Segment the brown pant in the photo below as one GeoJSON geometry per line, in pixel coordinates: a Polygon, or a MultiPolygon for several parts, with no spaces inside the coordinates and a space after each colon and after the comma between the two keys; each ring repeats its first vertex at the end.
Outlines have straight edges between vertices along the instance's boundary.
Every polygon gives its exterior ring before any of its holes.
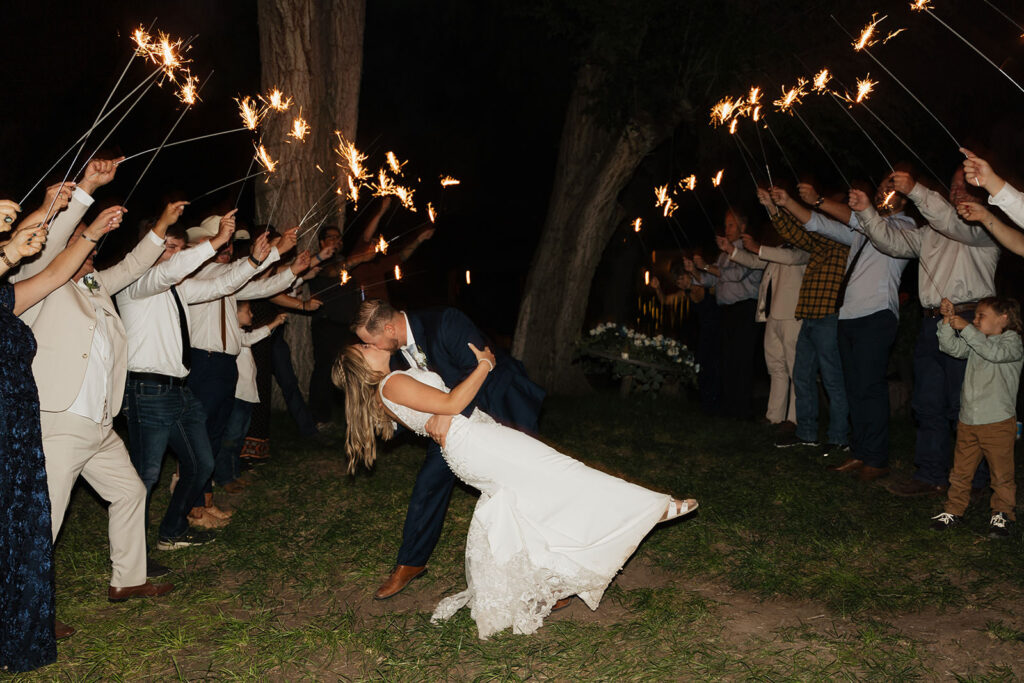
{"type": "Polygon", "coordinates": [[[1015,498],[1014,449],[1016,433],[1016,417],[995,423],[980,425],[968,425],[959,421],[953,468],[949,477],[950,484],[945,512],[962,517],[969,503],[972,479],[983,456],[989,464],[993,493],[990,504],[993,512],[1002,512],[1011,520],[1015,520],[1015,498]]]}

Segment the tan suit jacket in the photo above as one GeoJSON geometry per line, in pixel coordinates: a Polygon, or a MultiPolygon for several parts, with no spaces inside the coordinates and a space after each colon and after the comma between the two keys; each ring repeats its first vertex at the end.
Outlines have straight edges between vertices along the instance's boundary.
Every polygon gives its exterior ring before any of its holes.
{"type": "Polygon", "coordinates": [[[809,260],[809,254],[801,249],[761,246],[759,255],[737,247],[729,258],[749,268],[765,270],[761,281],[755,319],[758,322],[766,322],[769,317],[775,320],[795,320],[795,310],[799,297],[799,292],[804,271],[809,260]],[[772,299],[770,305],[770,310],[766,313],[766,295],[770,285],[772,289],[772,299]]]}
{"type": "MultiPolygon", "coordinates": [[[[127,344],[125,330],[111,297],[140,277],[162,254],[163,246],[146,235],[122,262],[94,274],[100,289],[86,294],[73,282],[67,282],[21,315],[22,319],[32,328],[38,347],[33,364],[33,372],[38,388],[41,410],[51,412],[67,411],[80,393],[89,359],[97,317],[91,298],[98,297],[102,308],[112,346],[114,360],[113,375],[108,385],[108,405],[112,416],[118,413],[122,403],[127,370],[127,344]]],[[[66,245],[88,207],[73,198],[69,206],[52,222],[47,244],[39,258],[23,267],[18,273],[19,279],[30,277],[45,268],[66,245]]]]}

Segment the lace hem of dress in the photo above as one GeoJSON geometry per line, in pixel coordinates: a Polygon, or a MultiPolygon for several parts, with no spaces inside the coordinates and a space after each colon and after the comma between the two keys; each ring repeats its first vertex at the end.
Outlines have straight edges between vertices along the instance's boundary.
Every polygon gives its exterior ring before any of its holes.
{"type": "Polygon", "coordinates": [[[483,640],[510,627],[515,634],[531,635],[540,628],[556,602],[562,598],[577,595],[593,610],[597,609],[604,592],[614,576],[603,576],[579,566],[563,567],[556,571],[533,563],[527,550],[520,550],[504,562],[498,562],[492,553],[484,525],[476,522],[474,518],[467,536],[466,563],[467,589],[440,601],[431,617],[431,623],[447,620],[468,604],[477,627],[479,639],[483,640]]]}

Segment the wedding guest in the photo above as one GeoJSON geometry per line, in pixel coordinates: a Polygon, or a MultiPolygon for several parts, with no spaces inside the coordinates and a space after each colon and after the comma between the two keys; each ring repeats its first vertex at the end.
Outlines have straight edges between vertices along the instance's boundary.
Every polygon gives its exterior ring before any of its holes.
{"type": "MultiPolygon", "coordinates": [[[[241,349],[241,336],[237,323],[237,301],[266,298],[284,291],[294,282],[295,278],[310,266],[309,252],[302,252],[290,267],[267,279],[253,281],[219,298],[190,303],[190,332],[192,372],[188,376],[188,386],[205,410],[208,441],[216,457],[233,405],[237,374],[236,358],[241,349]]],[[[193,520],[205,525],[217,523],[208,517],[221,517],[213,501],[212,486],[208,483],[192,503],[193,511],[204,508],[198,517],[193,513],[193,520]]],[[[231,264],[214,262],[203,266],[193,277],[198,280],[217,279],[233,270],[231,264]]],[[[215,226],[220,217],[210,217],[198,228],[190,229],[189,240],[194,243],[210,237],[216,230],[215,226]]],[[[212,481],[220,487],[231,481],[232,463],[215,459],[212,481]]],[[[295,246],[298,227],[285,232],[273,249],[282,256],[295,246]]],[[[253,262],[256,268],[263,264],[253,262]]]]}
{"type": "Polygon", "coordinates": [[[796,400],[793,378],[797,342],[802,322],[794,317],[804,272],[810,255],[805,251],[788,247],[774,247],[760,244],[746,232],[741,237],[743,248],[727,243],[725,237],[718,237],[718,246],[733,261],[749,268],[765,271],[759,289],[755,321],[766,323],[764,339],[764,356],[771,381],[766,417],[770,424],[778,426],[785,432],[794,431],[797,421],[795,404],[796,400]]]}
{"type": "MultiPolygon", "coordinates": [[[[755,319],[756,305],[762,273],[730,260],[727,253],[721,252],[713,265],[706,264],[698,256],[690,263],[689,270],[701,285],[715,288],[715,298],[720,310],[722,335],[721,398],[724,411],[729,415],[742,419],[751,419],[754,360],[758,331],[755,319]]],[[[735,207],[730,207],[724,218],[724,238],[730,246],[742,246],[741,235],[746,232],[748,223],[747,215],[735,207]]]]}
{"type": "MultiPolygon", "coordinates": [[[[960,390],[967,364],[965,360],[943,352],[939,347],[937,332],[940,315],[939,305],[944,299],[952,301],[957,315],[972,319],[976,302],[995,293],[994,277],[1001,250],[980,224],[966,224],[958,217],[954,206],[968,198],[962,169],[957,169],[952,179],[949,200],[917,183],[910,174],[898,170],[890,176],[894,190],[914,203],[928,224],[919,227],[896,230],[878,216],[862,195],[859,204],[864,210],[859,224],[875,246],[890,256],[919,259],[918,293],[924,315],[914,352],[914,382],[912,406],[917,425],[915,460],[916,471],[911,479],[892,483],[887,490],[901,496],[936,495],[947,489],[952,447],[952,435],[959,412],[960,390]]],[[[979,469],[974,488],[987,488],[988,473],[979,469]]]]}
{"type": "Polygon", "coordinates": [[[234,263],[216,278],[188,277],[230,240],[235,228],[232,211],[218,221],[216,235],[185,249],[185,232],[173,230],[156,265],[116,297],[128,334],[128,380],[126,390],[126,412],[133,465],[144,483],[148,501],[159,478],[164,454],[169,446],[177,458],[180,476],[159,526],[157,550],[171,550],[208,543],[213,537],[209,530],[190,529],[190,518],[209,527],[217,527],[220,519],[204,507],[193,511],[193,501],[201,495],[214,467],[213,452],[207,436],[205,410],[186,384],[193,365],[190,344],[190,303],[217,299],[245,284],[252,277],[278,259],[265,238],[255,240],[252,246],[253,258],[234,263]]]}
{"type": "Polygon", "coordinates": [[[253,321],[252,313],[249,301],[239,301],[236,314],[240,332],[241,348],[236,360],[238,371],[238,380],[235,390],[235,400],[224,430],[224,435],[219,445],[219,452],[215,458],[216,462],[230,462],[231,466],[229,481],[221,486],[229,493],[239,493],[245,486],[244,480],[240,479],[242,472],[239,458],[243,442],[248,430],[253,406],[259,402],[259,396],[256,384],[256,368],[251,349],[252,345],[267,337],[287,321],[287,314],[281,313],[269,324],[251,330],[253,321]]]}
{"type": "Polygon", "coordinates": [[[984,458],[989,464],[993,494],[990,502],[992,513],[989,524],[989,537],[1007,538],[1015,521],[1015,484],[1014,451],[1016,432],[1016,400],[1024,357],[1023,331],[1018,301],[1003,297],[985,297],[977,303],[972,324],[957,314],[955,303],[944,298],[940,306],[943,317],[936,334],[943,352],[968,361],[962,388],[954,462],[944,511],[933,518],[932,529],[941,531],[961,522],[970,500],[971,482],[980,461],[984,458]]]}
{"type": "MultiPolygon", "coordinates": [[[[1024,194],[994,172],[989,163],[966,148],[959,149],[966,157],[963,166],[965,182],[970,186],[982,188],[989,193],[988,203],[998,207],[1019,227],[1024,227],[1024,194]]],[[[1008,226],[969,197],[960,197],[956,203],[959,212],[967,220],[981,222],[1004,247],[1016,254],[1024,256],[1024,233],[1008,226]]]]}
{"type": "MultiPolygon", "coordinates": [[[[810,219],[812,213],[793,199],[781,188],[773,187],[770,191],[758,190],[758,200],[768,209],[774,228],[783,239],[809,253],[809,260],[802,279],[794,317],[802,321],[795,352],[793,381],[796,397],[797,428],[793,434],[780,436],[776,441],[776,447],[815,446],[819,444],[819,405],[818,374],[828,397],[829,420],[823,456],[848,453],[849,410],[838,343],[838,317],[836,300],[846,268],[849,246],[804,230],[803,223],[810,219]]],[[[807,184],[806,189],[812,193],[810,204],[820,207],[825,201],[807,184]]]]}

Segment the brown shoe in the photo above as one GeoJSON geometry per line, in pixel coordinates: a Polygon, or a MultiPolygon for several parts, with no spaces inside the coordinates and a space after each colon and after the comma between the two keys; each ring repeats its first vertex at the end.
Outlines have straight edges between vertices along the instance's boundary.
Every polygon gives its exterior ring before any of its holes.
{"type": "Polygon", "coordinates": [[[122,602],[132,598],[156,597],[161,596],[172,591],[174,587],[172,583],[159,583],[155,584],[147,580],[145,583],[137,586],[127,587],[118,587],[110,586],[108,593],[108,600],[111,602],[122,602]]]}
{"type": "Polygon", "coordinates": [[[69,637],[76,632],[75,628],[60,621],[55,619],[54,629],[55,627],[55,636],[58,641],[69,637]]]}
{"type": "Polygon", "coordinates": [[[560,610],[564,609],[570,605],[573,600],[575,596],[569,596],[569,597],[558,600],[553,606],[551,610],[552,613],[556,612],[560,610]]]}
{"type": "Polygon", "coordinates": [[[864,466],[863,460],[852,458],[847,458],[845,461],[838,465],[826,468],[830,471],[844,473],[852,473],[862,469],[864,466]]]}
{"type": "Polygon", "coordinates": [[[888,491],[894,495],[905,497],[912,497],[935,496],[944,495],[949,486],[935,485],[915,479],[906,480],[894,482],[886,487],[888,491]]]}
{"type": "Polygon", "coordinates": [[[882,468],[864,465],[857,474],[858,480],[865,482],[871,482],[889,475],[890,471],[890,467],[882,467],[882,468]]]}
{"type": "Polygon", "coordinates": [[[402,591],[411,581],[423,575],[426,571],[426,566],[417,566],[397,565],[389,577],[377,590],[374,595],[374,599],[381,600],[387,599],[402,591]]]}

